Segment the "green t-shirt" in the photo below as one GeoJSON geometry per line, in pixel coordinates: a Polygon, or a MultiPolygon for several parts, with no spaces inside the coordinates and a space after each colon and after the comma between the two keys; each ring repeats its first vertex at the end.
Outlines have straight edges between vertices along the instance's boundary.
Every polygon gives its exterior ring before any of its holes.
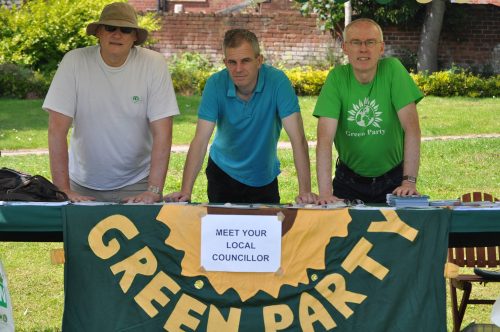
{"type": "Polygon", "coordinates": [[[376,74],[374,80],[367,84],[362,84],[357,81],[350,64],[336,67],[329,74],[318,98],[313,115],[317,117],[326,117],[338,119],[338,125],[334,141],[340,160],[357,173],[363,176],[372,177],[380,176],[395,167],[403,161],[404,133],[396,112],[412,102],[418,103],[424,96],[399,60],[395,58],[384,58],[379,61],[376,74]]]}

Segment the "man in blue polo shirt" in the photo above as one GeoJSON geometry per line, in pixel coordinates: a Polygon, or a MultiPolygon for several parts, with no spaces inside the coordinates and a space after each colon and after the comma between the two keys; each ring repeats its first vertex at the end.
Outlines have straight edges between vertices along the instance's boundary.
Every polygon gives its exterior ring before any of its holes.
{"type": "Polygon", "coordinates": [[[211,76],[206,83],[198,113],[198,120],[195,136],[190,145],[184,169],[181,191],[166,195],[166,201],[189,201],[196,178],[202,166],[209,141],[217,124],[217,130],[210,151],[206,173],[208,182],[207,189],[209,203],[280,203],[277,177],[280,172],[280,164],[277,157],[277,145],[282,125],[290,138],[298,177],[299,191],[296,201],[300,203],[313,203],[316,197],[311,191],[310,166],[307,141],[306,142],[298,101],[290,82],[283,72],[264,64],[257,38],[254,33],[244,29],[234,29],[226,32],[223,44],[225,69],[211,76]]]}

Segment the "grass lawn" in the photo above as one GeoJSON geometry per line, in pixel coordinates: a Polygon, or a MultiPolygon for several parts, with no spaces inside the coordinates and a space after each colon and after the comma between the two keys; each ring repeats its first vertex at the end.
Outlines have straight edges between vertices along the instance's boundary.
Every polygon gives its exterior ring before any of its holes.
{"type": "MultiPolygon", "coordinates": [[[[0,257],[7,270],[11,294],[14,304],[17,331],[58,331],[60,327],[64,297],[63,286],[63,266],[49,264],[49,249],[62,247],[62,243],[0,243],[0,257]]],[[[456,198],[463,193],[479,189],[499,196],[500,172],[500,138],[475,139],[442,141],[426,141],[422,143],[422,158],[418,189],[423,193],[430,195],[432,199],[456,198]]],[[[419,106],[423,136],[439,136],[499,133],[500,108],[497,99],[447,98],[426,97],[419,106]]],[[[40,110],[41,101],[26,101],[0,100],[0,150],[10,149],[46,147],[46,114],[40,110]]],[[[183,114],[175,120],[174,135],[174,144],[188,144],[194,132],[199,97],[177,97],[183,114]]],[[[18,169],[33,174],[41,174],[49,178],[48,156],[0,156],[0,166],[18,169]]],[[[280,150],[279,155],[282,165],[282,173],[279,178],[282,202],[292,202],[297,191],[297,184],[291,150],[280,150]]],[[[186,153],[173,153],[164,192],[178,191],[186,153]]],[[[308,140],[315,140],[316,120],[311,116],[316,98],[303,96],[300,100],[308,140]]],[[[472,322],[488,323],[491,306],[469,305],[462,327],[472,322]]],[[[194,186],[193,201],[203,202],[207,200],[205,190],[207,181],[201,172],[194,186]]],[[[474,292],[487,296],[500,296],[500,285],[490,285],[486,288],[476,285],[474,292]]],[[[312,148],[310,152],[313,172],[313,190],[318,191],[314,174],[315,165],[314,158],[316,152],[312,148]]],[[[451,331],[451,310],[448,302],[448,330],[451,331]]]]}
{"type": "MultiPolygon", "coordinates": [[[[422,136],[427,137],[498,133],[499,129],[500,107],[498,107],[498,99],[494,98],[479,99],[456,97],[452,98],[426,97],[418,105],[419,114],[421,122],[422,136]]],[[[47,148],[47,113],[41,110],[42,100],[22,100],[0,99],[0,150],[47,148]]],[[[177,100],[182,115],[175,117],[174,124],[173,145],[189,144],[194,135],[197,110],[201,98],[197,96],[188,97],[178,96],[177,100]]],[[[312,115],[317,97],[299,97],[307,140],[315,141],[317,120],[312,115]]],[[[287,141],[289,137],[282,131],[281,140],[287,141]]]]}

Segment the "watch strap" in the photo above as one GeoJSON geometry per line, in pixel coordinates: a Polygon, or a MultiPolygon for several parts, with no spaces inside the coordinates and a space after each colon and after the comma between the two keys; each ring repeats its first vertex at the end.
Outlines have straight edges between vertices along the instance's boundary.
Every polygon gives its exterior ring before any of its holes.
{"type": "Polygon", "coordinates": [[[404,180],[402,181],[407,181],[412,183],[416,183],[417,182],[417,178],[413,176],[408,175],[404,175],[402,179],[404,180]]]}
{"type": "Polygon", "coordinates": [[[155,194],[161,195],[162,193],[162,191],[159,186],[151,185],[149,185],[147,189],[148,192],[151,192],[155,194]]]}

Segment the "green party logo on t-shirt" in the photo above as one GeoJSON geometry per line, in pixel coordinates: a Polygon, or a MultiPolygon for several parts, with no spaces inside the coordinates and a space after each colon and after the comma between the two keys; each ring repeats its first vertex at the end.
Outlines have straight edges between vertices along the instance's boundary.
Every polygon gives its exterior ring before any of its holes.
{"type": "Polygon", "coordinates": [[[379,106],[374,100],[370,100],[367,96],[363,101],[359,99],[358,104],[353,104],[352,109],[348,111],[349,114],[348,121],[353,121],[357,123],[361,127],[367,127],[372,126],[380,128],[379,124],[382,120],[379,116],[383,113],[378,111],[379,106]]]}
{"type": "Polygon", "coordinates": [[[132,96],[132,101],[135,105],[136,104],[141,102],[141,97],[139,96],[132,96]]]}

